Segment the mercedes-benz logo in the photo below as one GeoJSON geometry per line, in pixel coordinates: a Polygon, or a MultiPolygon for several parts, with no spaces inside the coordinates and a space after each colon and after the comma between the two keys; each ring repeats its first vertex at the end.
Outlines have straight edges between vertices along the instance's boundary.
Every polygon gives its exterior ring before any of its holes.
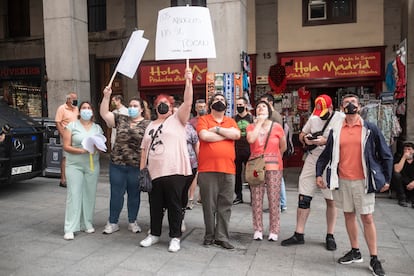
{"type": "Polygon", "coordinates": [[[24,150],[25,148],[25,146],[23,142],[19,139],[15,139],[13,143],[13,145],[17,152],[20,152],[24,150]]]}

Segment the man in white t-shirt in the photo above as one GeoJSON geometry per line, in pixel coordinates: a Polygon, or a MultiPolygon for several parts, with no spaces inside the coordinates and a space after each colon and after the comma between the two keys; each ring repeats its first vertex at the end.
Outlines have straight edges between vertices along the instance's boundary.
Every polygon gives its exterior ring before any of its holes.
{"type": "MultiPolygon", "coordinates": [[[[304,235],[305,225],[310,212],[310,207],[313,196],[318,189],[315,179],[316,175],[316,163],[325,146],[331,125],[337,120],[344,117],[343,113],[333,111],[332,100],[328,95],[320,95],[315,100],[315,108],[312,114],[302,129],[298,139],[304,144],[308,146],[308,150],[307,156],[299,178],[299,193],[297,213],[297,222],[295,232],[293,236],[281,242],[282,247],[291,245],[304,244],[304,235]],[[313,145],[314,148],[309,147],[313,145]],[[318,134],[318,132],[323,132],[318,134]]],[[[330,251],[336,250],[336,243],[333,235],[336,223],[337,211],[333,200],[332,191],[328,189],[320,189],[326,201],[327,236],[326,237],[326,249],[330,251]]]]}

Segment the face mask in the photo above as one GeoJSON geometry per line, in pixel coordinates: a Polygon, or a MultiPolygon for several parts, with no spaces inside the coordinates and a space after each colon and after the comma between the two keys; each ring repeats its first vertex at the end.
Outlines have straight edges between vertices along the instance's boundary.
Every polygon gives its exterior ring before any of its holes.
{"type": "Polygon", "coordinates": [[[128,113],[129,117],[134,118],[138,117],[139,113],[139,108],[135,107],[128,107],[128,113]]]}
{"type": "Polygon", "coordinates": [[[226,109],[226,105],[222,102],[220,101],[215,102],[214,104],[212,104],[211,108],[216,111],[221,112],[225,110],[226,109]]]}
{"type": "Polygon", "coordinates": [[[164,104],[163,102],[159,104],[157,108],[158,113],[162,115],[168,113],[169,111],[169,107],[165,102],[164,104]]]}
{"type": "Polygon", "coordinates": [[[245,107],[237,107],[237,112],[239,113],[243,113],[245,111],[245,107]]]}
{"type": "Polygon", "coordinates": [[[78,104],[78,100],[72,100],[72,106],[77,106],[78,104]]]}
{"type": "Polygon", "coordinates": [[[328,111],[326,114],[321,117],[320,118],[320,119],[325,121],[326,120],[329,118],[330,114],[328,111]]]}
{"type": "Polygon", "coordinates": [[[88,109],[83,109],[80,111],[80,115],[83,120],[88,121],[92,118],[93,113],[92,110],[88,109]]]}
{"type": "Polygon", "coordinates": [[[199,110],[198,113],[201,117],[202,116],[206,114],[207,113],[206,110],[202,109],[203,110],[199,110]]]}
{"type": "Polygon", "coordinates": [[[257,115],[257,118],[266,119],[268,119],[268,114],[264,114],[260,115],[257,115]]]}
{"type": "Polygon", "coordinates": [[[344,109],[344,113],[347,114],[356,114],[357,112],[357,108],[359,108],[352,103],[349,103],[344,109]]]}
{"type": "Polygon", "coordinates": [[[113,102],[112,101],[111,106],[114,110],[116,107],[117,107],[115,103],[113,102]]]}

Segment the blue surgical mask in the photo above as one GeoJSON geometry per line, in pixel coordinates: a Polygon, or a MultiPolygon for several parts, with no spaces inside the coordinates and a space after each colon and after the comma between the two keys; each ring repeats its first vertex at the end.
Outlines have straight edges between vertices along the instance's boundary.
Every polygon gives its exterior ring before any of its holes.
{"type": "Polygon", "coordinates": [[[83,120],[88,121],[92,118],[93,114],[92,110],[88,109],[83,109],[80,111],[80,115],[83,120]]]}
{"type": "Polygon", "coordinates": [[[129,117],[134,118],[138,117],[139,115],[139,108],[135,107],[128,107],[128,113],[129,117]]]}

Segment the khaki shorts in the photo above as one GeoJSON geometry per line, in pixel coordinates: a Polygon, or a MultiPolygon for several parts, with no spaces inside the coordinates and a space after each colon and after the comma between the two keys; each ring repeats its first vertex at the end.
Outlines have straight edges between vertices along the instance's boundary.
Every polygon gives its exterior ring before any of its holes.
{"type": "Polygon", "coordinates": [[[335,203],[337,208],[343,209],[344,212],[355,212],[359,214],[371,214],[374,212],[375,200],[375,193],[365,193],[365,180],[351,180],[339,179],[339,189],[334,191],[333,190],[333,195],[335,203]]]}
{"type": "MultiPolygon", "coordinates": [[[[316,184],[316,162],[319,155],[315,155],[309,154],[306,158],[305,162],[300,175],[299,180],[299,194],[313,197],[317,190],[321,190],[322,193],[325,199],[333,200],[332,191],[328,189],[320,189],[316,184]]],[[[325,174],[324,172],[323,176],[324,182],[326,179],[325,174]]]]}

